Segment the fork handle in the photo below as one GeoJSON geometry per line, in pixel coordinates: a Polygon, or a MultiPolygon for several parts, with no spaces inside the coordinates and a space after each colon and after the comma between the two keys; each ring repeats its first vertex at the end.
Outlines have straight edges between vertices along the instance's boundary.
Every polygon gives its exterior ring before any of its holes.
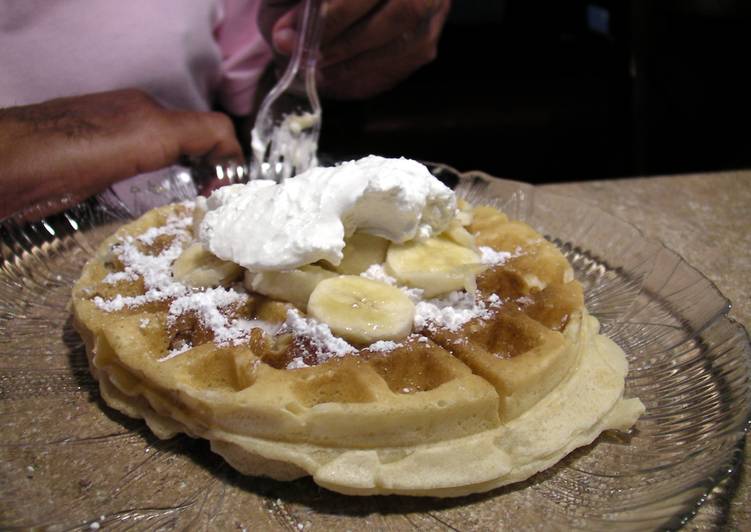
{"type": "Polygon", "coordinates": [[[323,27],[322,0],[304,0],[303,14],[299,29],[300,45],[295,48],[291,63],[296,69],[292,86],[298,88],[303,88],[309,100],[314,111],[320,110],[320,104],[316,88],[316,66],[319,54],[319,48],[323,27]]]}
{"type": "MultiPolygon", "coordinates": [[[[315,94],[315,71],[318,58],[318,53],[323,24],[322,9],[323,0],[304,0],[301,17],[298,23],[298,30],[299,40],[293,51],[286,69],[277,86],[291,87],[292,91],[298,94],[305,92],[315,94]]],[[[280,94],[283,89],[279,89],[280,94]]]]}
{"type": "Polygon", "coordinates": [[[300,28],[300,38],[303,44],[294,51],[301,54],[300,62],[306,70],[316,65],[323,26],[322,7],[323,0],[304,0],[303,15],[300,28]]]}

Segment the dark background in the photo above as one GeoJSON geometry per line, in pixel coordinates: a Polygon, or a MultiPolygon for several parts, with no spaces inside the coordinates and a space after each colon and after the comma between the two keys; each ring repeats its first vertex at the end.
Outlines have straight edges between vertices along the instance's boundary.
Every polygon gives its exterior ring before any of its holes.
{"type": "Polygon", "coordinates": [[[461,170],[481,169],[498,176],[540,182],[751,168],[751,0],[652,0],[612,1],[456,0],[441,40],[437,59],[392,91],[367,102],[324,102],[321,151],[338,159],[373,153],[445,162],[461,170]]]}

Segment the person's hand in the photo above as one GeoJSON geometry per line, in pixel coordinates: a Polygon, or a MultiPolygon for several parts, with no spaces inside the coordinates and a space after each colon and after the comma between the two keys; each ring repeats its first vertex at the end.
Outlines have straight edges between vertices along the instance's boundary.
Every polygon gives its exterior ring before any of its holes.
{"type": "MultiPolygon", "coordinates": [[[[324,95],[344,99],[366,98],[391,88],[421,66],[433,60],[436,54],[438,41],[450,7],[450,0],[325,0],[322,8],[325,18],[319,66],[319,88],[324,95]]],[[[278,54],[290,56],[298,39],[297,20],[301,10],[301,3],[289,0],[264,0],[259,13],[259,25],[264,36],[278,54]]]]}
{"type": "Polygon", "coordinates": [[[175,163],[183,156],[202,157],[214,162],[230,159],[242,160],[242,151],[229,118],[221,113],[178,111],[167,110],[141,91],[130,89],[53,100],[39,104],[0,109],[0,219],[28,206],[50,199],[66,196],[72,201],[79,201],[106,188],[111,183],[137,174],[160,169],[175,163]]]}

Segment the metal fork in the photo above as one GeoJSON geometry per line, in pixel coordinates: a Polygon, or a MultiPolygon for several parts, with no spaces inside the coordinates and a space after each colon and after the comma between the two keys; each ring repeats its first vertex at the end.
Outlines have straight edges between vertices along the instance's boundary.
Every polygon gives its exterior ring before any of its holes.
{"type": "Polygon", "coordinates": [[[321,123],[321,107],[316,88],[315,73],[322,28],[321,5],[323,0],[305,0],[299,40],[284,74],[263,101],[251,133],[253,158],[250,170],[250,179],[269,179],[279,182],[317,165],[317,146],[321,123]]]}

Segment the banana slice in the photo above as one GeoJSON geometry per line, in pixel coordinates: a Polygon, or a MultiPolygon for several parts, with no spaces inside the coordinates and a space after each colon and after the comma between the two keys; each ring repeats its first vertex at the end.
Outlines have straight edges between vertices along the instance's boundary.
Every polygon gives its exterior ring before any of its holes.
{"type": "Polygon", "coordinates": [[[368,267],[374,264],[380,264],[384,262],[389,241],[383,238],[363,233],[354,233],[353,235],[345,239],[345,246],[343,249],[343,257],[336,269],[339,273],[350,275],[356,275],[361,273],[368,269],[368,267]]]}
{"type": "Polygon", "coordinates": [[[283,271],[252,272],[246,271],[244,282],[245,287],[250,290],[272,298],[289,302],[305,312],[310,295],[318,284],[325,279],[336,276],[336,273],[315,265],[305,265],[298,269],[283,271]]]}
{"type": "Polygon", "coordinates": [[[238,278],[241,273],[241,267],[234,263],[220,259],[211,253],[199,243],[195,243],[184,249],[172,266],[173,277],[178,281],[186,285],[194,287],[215,287],[221,285],[225,286],[238,278]]]}
{"type": "Polygon", "coordinates": [[[474,251],[478,251],[475,240],[475,238],[462,224],[458,218],[454,218],[449,224],[447,228],[443,233],[447,238],[460,245],[474,251]]]}
{"type": "Polygon", "coordinates": [[[208,209],[207,204],[207,199],[202,196],[197,196],[195,200],[194,208],[193,213],[192,232],[196,240],[199,236],[200,225],[204,218],[208,209]]]}
{"type": "Polygon", "coordinates": [[[457,202],[457,213],[456,217],[460,224],[464,226],[467,226],[471,224],[473,219],[473,209],[472,205],[465,200],[458,197],[457,202]]]}
{"type": "Polygon", "coordinates": [[[475,283],[475,276],[486,268],[481,262],[479,254],[444,237],[440,236],[420,241],[412,241],[402,244],[391,244],[387,252],[386,263],[387,272],[397,278],[401,283],[424,290],[424,297],[432,297],[464,288],[471,290],[475,283]]]}
{"type": "Polygon", "coordinates": [[[353,275],[343,275],[324,280],[316,286],[308,302],[308,314],[329,326],[333,333],[356,345],[369,345],[380,340],[400,341],[411,333],[414,317],[415,307],[411,300],[399,289],[381,282],[353,275]]]}

